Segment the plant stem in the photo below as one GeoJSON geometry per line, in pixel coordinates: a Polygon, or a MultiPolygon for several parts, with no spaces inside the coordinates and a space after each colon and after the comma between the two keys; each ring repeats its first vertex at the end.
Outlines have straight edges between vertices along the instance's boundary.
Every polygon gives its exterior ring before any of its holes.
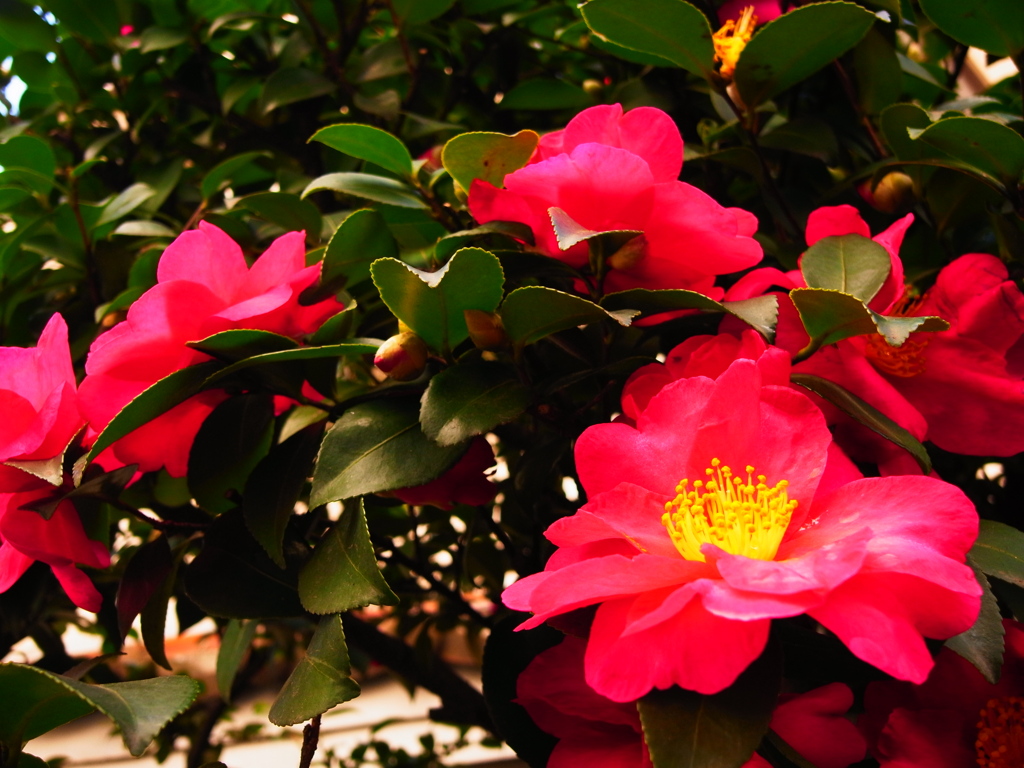
{"type": "Polygon", "coordinates": [[[321,723],[321,715],[315,715],[303,729],[303,738],[300,757],[299,768],[310,768],[312,761],[317,749],[321,723]]]}

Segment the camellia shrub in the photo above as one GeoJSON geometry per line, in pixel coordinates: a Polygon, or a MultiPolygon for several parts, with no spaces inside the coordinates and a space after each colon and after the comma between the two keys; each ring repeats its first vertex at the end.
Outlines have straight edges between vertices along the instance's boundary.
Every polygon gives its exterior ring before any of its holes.
{"type": "MultiPolygon", "coordinates": [[[[1018,768],[1024,764],[1024,306],[1024,76],[985,81],[988,62],[1024,63],[1024,5],[1016,0],[587,0],[40,0],[0,0],[0,464],[0,647],[0,768],[41,767],[31,739],[94,710],[112,719],[131,754],[166,756],[186,742],[188,768],[223,765],[215,729],[237,698],[276,681],[265,729],[306,723],[299,767],[313,764],[322,714],[355,697],[371,663],[439,696],[434,720],[478,729],[535,767],[1018,768]],[[189,678],[167,656],[165,624],[171,605],[183,630],[209,618],[219,641],[215,686],[189,678]],[[482,660],[482,692],[457,673],[439,648],[456,635],[482,660]],[[100,638],[98,658],[72,658],[61,638],[74,625],[100,638]],[[41,658],[24,664],[9,649],[31,638],[41,658]],[[146,649],[142,667],[118,660],[125,643],[146,649]]],[[[376,744],[376,765],[439,765],[451,749],[428,742],[417,757],[376,744]]],[[[325,754],[322,765],[367,765],[366,747],[347,757],[325,754]]]]}

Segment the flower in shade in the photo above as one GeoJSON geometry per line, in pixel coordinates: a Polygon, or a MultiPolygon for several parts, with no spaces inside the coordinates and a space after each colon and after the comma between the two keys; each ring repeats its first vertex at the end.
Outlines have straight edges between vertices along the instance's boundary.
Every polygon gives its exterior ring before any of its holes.
{"type": "MultiPolygon", "coordinates": [[[[317,279],[319,266],[305,266],[304,233],[294,232],[278,237],[250,268],[239,246],[217,227],[203,222],[197,230],[185,232],[169,245],[158,263],[157,282],[130,307],[126,320],[97,338],[91,347],[80,392],[83,412],[90,422],[90,437],[97,435],[128,402],[157,381],[175,371],[211,358],[185,345],[228,329],[253,329],[269,331],[297,339],[311,332],[343,307],[333,298],[307,307],[299,303],[299,294],[317,279]]],[[[205,417],[229,395],[219,389],[200,393],[116,442],[100,459],[106,468],[137,463],[141,472],[165,467],[174,477],[186,474],[189,449],[205,417]]]]}
{"type": "Polygon", "coordinates": [[[593,107],[578,114],[565,129],[544,137],[529,164],[505,177],[503,190],[481,180],[474,181],[469,192],[469,210],[480,223],[501,219],[525,223],[532,229],[539,251],[580,268],[588,263],[588,246],[583,242],[563,251],[558,245],[549,210],[558,207],[579,225],[594,231],[629,230],[643,231],[642,245],[617,259],[612,257],[606,285],[611,291],[636,287],[692,289],[715,294],[714,277],[753,266],[762,258],[762,250],[752,236],[757,227],[756,217],[741,209],[725,208],[697,188],[678,180],[683,160],[683,142],[678,129],[666,112],[643,106],[624,114],[618,104],[593,107]]]}
{"type": "Polygon", "coordinates": [[[554,523],[545,534],[558,547],[543,571],[514,583],[502,596],[508,607],[535,613],[523,629],[584,606],[597,605],[585,655],[586,680],[591,687],[614,701],[632,701],[652,689],[677,685],[706,694],[725,689],[763,651],[772,619],[808,614],[834,633],[857,656],[897,678],[922,682],[933,664],[923,637],[946,638],[969,628],[979,612],[980,589],[964,558],[977,533],[978,521],[973,505],[958,488],[928,476],[862,478],[848,462],[829,461],[831,436],[820,411],[809,398],[790,388],[764,384],[756,361],[739,358],[715,380],[700,376],[672,381],[650,400],[633,427],[622,423],[595,425],[580,435],[575,448],[576,467],[589,500],[577,513],[554,523]]]}
{"type": "Polygon", "coordinates": [[[30,462],[60,461],[68,445],[84,425],[76,400],[76,387],[69,348],[67,327],[60,315],[54,315],[46,325],[35,349],[0,347],[0,408],[4,416],[0,429],[0,592],[7,591],[37,559],[50,566],[61,585],[75,604],[92,611],[99,611],[101,596],[89,579],[76,565],[104,568],[110,564],[109,553],[104,545],[87,537],[77,513],[70,502],[62,502],[49,519],[23,507],[64,492],[24,468],[33,466],[30,462]]]}
{"type": "Polygon", "coordinates": [[[883,768],[961,768],[979,765],[985,768],[1018,768],[1024,764],[1024,625],[1005,619],[1005,655],[1001,675],[997,683],[989,683],[971,663],[946,647],[939,652],[934,669],[926,682],[917,686],[890,681],[872,683],[865,693],[865,711],[859,722],[873,753],[883,768]]]}
{"type": "Polygon", "coordinates": [[[422,485],[389,491],[388,495],[394,496],[411,505],[432,505],[446,510],[450,509],[456,504],[464,504],[474,506],[488,503],[493,500],[497,492],[497,486],[489,481],[485,472],[494,465],[494,455],[486,438],[478,437],[473,439],[467,452],[453,467],[434,480],[422,485]]]}
{"type": "MultiPolygon", "coordinates": [[[[538,727],[559,739],[547,763],[548,768],[573,768],[584,765],[600,768],[645,768],[652,765],[635,704],[614,702],[596,692],[585,683],[584,672],[585,640],[568,635],[562,642],[536,656],[518,678],[516,702],[525,708],[538,727]]],[[[781,695],[770,726],[796,750],[820,768],[845,768],[865,757],[865,743],[855,726],[844,716],[854,701],[851,690],[843,684],[835,683],[802,694],[781,695]]],[[[742,768],[768,768],[769,764],[758,755],[753,755],[742,768]]]]}

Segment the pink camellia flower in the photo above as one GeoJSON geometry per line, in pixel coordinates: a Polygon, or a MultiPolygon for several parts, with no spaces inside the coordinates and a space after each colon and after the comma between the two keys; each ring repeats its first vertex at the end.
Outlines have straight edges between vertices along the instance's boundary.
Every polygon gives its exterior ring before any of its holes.
{"type": "MultiPolygon", "coordinates": [[[[584,680],[585,640],[568,635],[562,642],[536,656],[518,678],[516,702],[525,708],[538,727],[559,739],[547,763],[547,768],[574,768],[584,765],[594,768],[646,768],[652,764],[642,733],[641,723],[635,704],[614,702],[591,689],[584,680]]],[[[844,768],[865,758],[866,746],[856,727],[844,716],[853,703],[853,692],[844,684],[834,683],[803,694],[781,696],[770,727],[818,768],[844,768]]],[[[742,768],[769,768],[769,762],[754,754],[742,768]]]]}
{"type": "Polygon", "coordinates": [[[78,410],[75,380],[68,343],[68,328],[60,315],[55,314],[46,325],[35,349],[0,347],[0,408],[5,416],[0,426],[0,592],[7,591],[36,559],[49,565],[69,597],[79,606],[94,612],[100,610],[101,596],[87,576],[76,568],[76,564],[105,569],[111,562],[105,545],[87,538],[76,511],[70,502],[61,503],[49,520],[22,506],[65,492],[23,468],[26,463],[60,459],[68,445],[85,423],[78,410]]]}
{"type": "Polygon", "coordinates": [[[918,686],[889,681],[872,683],[865,693],[865,711],[858,722],[869,741],[870,750],[884,768],[961,768],[978,765],[990,768],[1018,768],[1024,764],[1024,626],[1009,619],[1003,621],[1005,632],[1005,655],[1001,676],[996,684],[989,683],[971,663],[946,647],[939,652],[934,669],[926,682],[918,686]]]}
{"type": "Polygon", "coordinates": [[[829,462],[831,436],[820,410],[807,397],[790,388],[763,384],[761,370],[754,360],[738,359],[714,380],[701,376],[672,381],[650,400],[633,427],[618,422],[588,428],[576,442],[576,466],[589,500],[578,512],[553,524],[545,535],[559,547],[543,571],[514,583],[502,596],[509,608],[534,612],[524,629],[581,607],[597,605],[585,655],[586,682],[600,693],[617,702],[634,700],[652,689],[674,685],[711,694],[728,686],[764,650],[771,619],[808,614],[838,636],[855,655],[899,679],[923,682],[933,663],[923,637],[946,638],[967,629],[977,617],[981,591],[964,557],[977,535],[978,519],[972,504],[958,488],[927,476],[860,478],[850,464],[829,462]]]}
{"type": "Polygon", "coordinates": [[[388,495],[394,496],[411,505],[431,505],[447,511],[457,504],[465,504],[473,506],[485,504],[493,500],[497,492],[497,486],[490,482],[484,473],[494,465],[494,455],[486,439],[481,436],[474,439],[465,455],[449,470],[436,479],[426,484],[389,491],[388,495]]]}
{"type": "Polygon", "coordinates": [[[612,260],[605,286],[610,290],[633,288],[686,288],[720,296],[713,277],[751,267],[763,257],[760,245],[751,237],[758,227],[756,217],[743,210],[723,207],[694,186],[678,181],[683,155],[683,142],[677,127],[666,113],[646,106],[624,113],[618,104],[592,107],[578,114],[564,130],[545,136],[530,163],[505,177],[503,190],[481,180],[474,181],[469,192],[469,209],[478,222],[505,220],[523,222],[532,228],[539,251],[580,268],[588,263],[588,246],[583,242],[564,251],[560,250],[548,209],[559,208],[580,225],[594,231],[632,230],[643,231],[643,246],[612,260]]]}
{"type": "MultiPolygon", "coordinates": [[[[298,303],[299,294],[318,278],[319,265],[306,267],[303,232],[291,232],[280,237],[249,267],[239,246],[220,229],[203,221],[197,230],[185,232],[169,245],[158,263],[158,283],[139,298],[128,311],[127,320],[95,339],[86,362],[87,375],[80,388],[81,407],[90,423],[90,436],[96,436],[128,402],[162,377],[210,357],[185,345],[228,329],[258,329],[298,338],[310,333],[343,307],[333,298],[307,307],[298,303]]],[[[221,390],[203,392],[116,442],[100,461],[107,467],[137,463],[141,472],[165,467],[172,476],[186,475],[189,450],[200,425],[213,408],[228,396],[221,390]]]]}
{"type": "Polygon", "coordinates": [[[724,23],[729,20],[737,21],[747,7],[752,7],[758,23],[763,24],[773,20],[783,14],[780,0],[726,0],[718,9],[719,22],[724,23]]]}

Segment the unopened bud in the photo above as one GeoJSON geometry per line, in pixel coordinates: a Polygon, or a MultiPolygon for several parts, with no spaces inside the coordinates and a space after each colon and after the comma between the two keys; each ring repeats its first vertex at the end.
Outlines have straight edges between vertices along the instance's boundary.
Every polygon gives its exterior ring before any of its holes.
{"type": "Polygon", "coordinates": [[[602,82],[596,79],[588,78],[583,81],[582,86],[583,90],[593,96],[598,96],[602,93],[604,86],[602,82]]]}
{"type": "Polygon", "coordinates": [[[494,313],[473,309],[464,310],[464,316],[470,338],[476,347],[485,350],[499,349],[507,345],[508,339],[500,317],[494,313]]]}
{"type": "Polygon", "coordinates": [[[894,171],[885,175],[872,190],[869,180],[858,186],[858,191],[862,198],[870,205],[881,212],[889,214],[895,214],[905,211],[915,202],[914,185],[913,180],[905,173],[898,171],[894,171]]]}
{"type": "Polygon", "coordinates": [[[628,269],[636,266],[646,254],[646,247],[647,243],[646,238],[642,235],[638,235],[628,241],[618,250],[608,258],[606,263],[610,268],[617,269],[628,269]]]}
{"type": "Polygon", "coordinates": [[[425,368],[429,352],[425,342],[417,334],[409,332],[402,332],[386,340],[378,349],[374,359],[376,367],[393,379],[399,381],[409,381],[418,377],[425,368]]]}

